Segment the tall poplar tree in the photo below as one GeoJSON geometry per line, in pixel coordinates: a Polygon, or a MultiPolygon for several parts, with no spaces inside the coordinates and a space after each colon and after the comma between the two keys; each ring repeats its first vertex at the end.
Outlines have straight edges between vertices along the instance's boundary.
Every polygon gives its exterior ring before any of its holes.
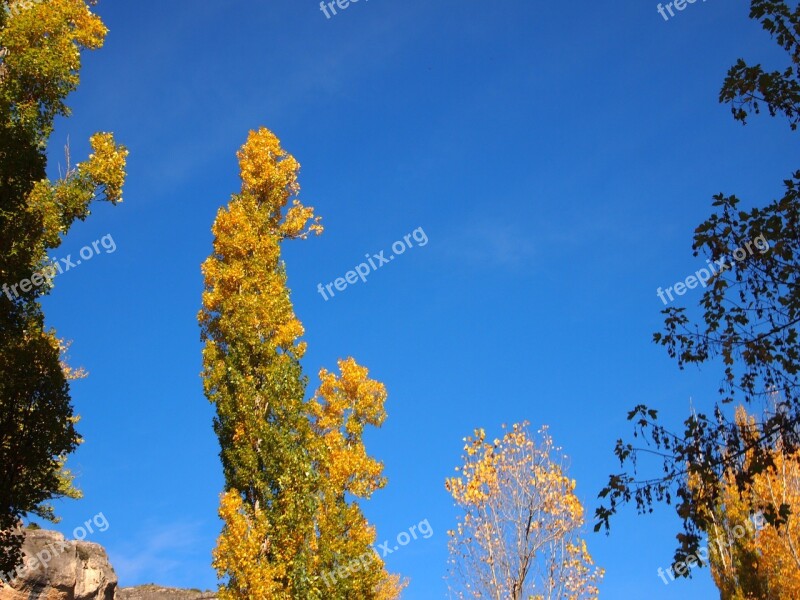
{"type": "Polygon", "coordinates": [[[346,492],[365,497],[382,484],[380,464],[367,458],[359,434],[340,436],[344,418],[358,432],[366,425],[382,423],[385,394],[349,361],[344,367],[343,395],[336,382],[323,372],[323,387],[314,400],[305,401],[307,380],[300,365],[306,346],[300,339],[304,331],[290,300],[285,268],[280,251],[284,240],[304,239],[323,230],[313,210],[297,201],[299,163],[281,147],[277,136],[264,128],[251,133],[238,155],[243,188],[218,214],[213,227],[213,252],[203,265],[205,288],[199,320],[205,345],[203,378],[206,396],[216,405],[215,431],[219,437],[225,484],[219,511],[225,525],[214,553],[214,566],[225,583],[219,594],[223,600],[263,598],[394,598],[385,589],[397,581],[383,574],[383,563],[375,556],[380,576],[371,568],[349,574],[333,587],[329,575],[367,552],[376,535],[354,505],[347,502],[346,492]],[[334,465],[334,459],[352,456],[364,461],[334,465]],[[354,412],[346,419],[341,411],[350,408],[354,412]],[[351,527],[335,529],[346,522],[351,527]]]}
{"type": "Polygon", "coordinates": [[[75,220],[84,220],[94,199],[104,199],[114,204],[121,201],[127,151],[107,133],[98,133],[91,138],[92,155],[84,162],[69,168],[60,180],[50,181],[46,175],[46,152],[55,117],[70,115],[64,100],[78,86],[82,51],[100,48],[108,31],[84,0],[0,0],[0,287],[0,505],[0,571],[9,572],[19,564],[21,539],[15,527],[20,518],[33,514],[49,520],[57,520],[48,501],[60,497],[77,495],[69,472],[64,469],[66,458],[80,442],[67,382],[76,375],[62,361],[63,342],[45,324],[39,299],[50,292],[55,271],[46,253],[58,247],[75,220]]]}

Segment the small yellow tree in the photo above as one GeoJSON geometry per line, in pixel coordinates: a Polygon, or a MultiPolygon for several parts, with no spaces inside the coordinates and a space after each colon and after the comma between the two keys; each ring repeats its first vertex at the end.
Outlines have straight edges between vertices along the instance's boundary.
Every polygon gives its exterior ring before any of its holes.
{"type": "Polygon", "coordinates": [[[537,445],[527,431],[528,422],[514,425],[502,438],[487,443],[484,429],[476,430],[474,438],[465,438],[464,466],[458,469],[461,476],[447,479],[446,487],[463,513],[455,530],[449,532],[451,591],[459,598],[489,598],[495,600],[521,600],[592,599],[598,596],[597,586],[604,572],[595,566],[579,533],[584,523],[584,509],[574,492],[575,482],[566,476],[565,460],[544,427],[540,432],[541,438],[537,445]]]}

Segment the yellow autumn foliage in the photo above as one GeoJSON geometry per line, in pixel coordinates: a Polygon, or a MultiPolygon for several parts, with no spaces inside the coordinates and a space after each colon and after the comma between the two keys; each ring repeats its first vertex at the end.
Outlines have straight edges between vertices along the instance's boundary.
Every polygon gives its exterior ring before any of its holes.
{"type": "Polygon", "coordinates": [[[535,443],[527,431],[527,423],[516,424],[500,439],[487,441],[484,429],[475,430],[474,437],[465,438],[463,465],[457,469],[458,476],[447,479],[446,487],[463,513],[455,529],[448,532],[450,539],[451,591],[457,598],[491,598],[495,600],[586,600],[598,598],[597,586],[604,572],[595,567],[585,543],[578,535],[584,522],[584,508],[574,492],[576,483],[567,476],[563,457],[544,427],[539,443],[535,443]]]}
{"type": "Polygon", "coordinates": [[[265,545],[269,539],[269,524],[264,514],[257,511],[252,513],[247,510],[239,494],[235,492],[226,492],[221,498],[219,513],[225,524],[226,530],[225,535],[219,537],[217,546],[213,552],[213,565],[217,570],[230,574],[228,586],[220,589],[219,594],[220,600],[261,599],[272,599],[289,598],[282,591],[282,587],[277,582],[286,576],[282,563],[267,560],[265,545]]]}
{"type": "Polygon", "coordinates": [[[219,212],[213,226],[213,251],[202,267],[205,283],[199,320],[203,333],[204,389],[217,411],[215,429],[220,439],[227,490],[219,505],[224,527],[214,552],[214,566],[223,582],[219,595],[223,600],[326,599],[395,600],[402,588],[399,577],[386,574],[383,562],[371,548],[377,535],[354,499],[366,499],[385,484],[382,463],[367,454],[362,437],[366,426],[380,426],[385,418],[385,386],[369,378],[367,369],[350,359],[339,361],[340,375],[321,370],[319,390],[306,402],[305,381],[300,363],[305,351],[304,329],[292,306],[281,250],[283,242],[323,232],[318,217],[297,199],[299,163],[282,148],[277,137],[265,128],[251,132],[238,154],[242,188],[219,212]],[[363,566],[353,572],[342,568],[356,561],[363,566]]]}
{"type": "MultiPolygon", "coordinates": [[[[721,495],[712,514],[707,517],[710,523],[708,544],[712,574],[724,600],[763,600],[800,598],[800,479],[800,453],[786,454],[779,442],[773,450],[774,467],[755,475],[751,484],[740,490],[731,471],[727,471],[723,477],[721,495]],[[773,526],[764,522],[763,512],[768,511],[779,516],[784,506],[790,509],[785,521],[773,526]],[[761,528],[752,527],[754,521],[764,524],[761,528]]],[[[735,418],[740,434],[746,439],[758,439],[760,433],[755,420],[743,407],[738,407],[735,418]]],[[[698,481],[690,480],[694,493],[702,493],[698,481]]],[[[751,460],[754,454],[750,450],[743,459],[751,460]]]]}

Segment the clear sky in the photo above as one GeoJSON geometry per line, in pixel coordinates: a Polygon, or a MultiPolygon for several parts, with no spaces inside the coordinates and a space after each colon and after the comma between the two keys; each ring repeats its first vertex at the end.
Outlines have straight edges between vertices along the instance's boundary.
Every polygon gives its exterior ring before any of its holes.
{"type": "MultiPolygon", "coordinates": [[[[690,254],[693,228],[710,213],[713,193],[736,193],[747,203],[764,203],[779,195],[781,183],[795,167],[788,127],[765,116],[742,128],[716,100],[723,76],[739,55],[782,68],[771,40],[748,16],[745,0],[698,1],[665,22],[653,2],[361,0],[328,20],[315,0],[103,1],[97,8],[111,30],[105,48],[86,57],[80,90],[69,99],[75,114],[59,123],[50,147],[54,174],[69,139],[73,162],[85,156],[90,133],[110,129],[130,150],[128,185],[121,206],[98,205],[89,220],[74,227],[57,256],[62,258],[109,233],[117,246],[62,274],[45,305],[49,323],[73,343],[71,360],[91,373],[72,388],[86,442],[70,461],[86,498],[58,504],[64,533],[102,511],[111,528],[89,537],[107,547],[123,586],[152,582],[183,587],[214,588],[209,555],[221,526],[215,514],[222,481],[211,408],[202,393],[198,312],[202,287],[199,265],[210,252],[212,219],[239,186],[235,153],[253,127],[269,126],[301,163],[302,199],[324,217],[324,236],[288,245],[285,255],[296,311],[306,327],[309,351],[303,362],[314,388],[319,367],[334,368],[338,357],[353,356],[389,387],[388,422],[368,438],[369,450],[385,461],[389,484],[365,506],[383,541],[427,518],[435,534],[386,557],[389,569],[409,577],[408,600],[443,598],[447,535],[457,515],[443,483],[459,462],[463,437],[479,426],[495,437],[502,423],[528,420],[537,428],[545,423],[568,455],[591,528],[597,493],[617,465],[611,452],[617,438],[630,436],[625,412],[642,401],[661,409],[669,422],[684,418],[690,402],[705,408],[713,401],[721,370],[682,371],[650,340],[662,320],[656,289],[682,280],[704,264],[690,254]],[[326,302],[316,290],[420,227],[430,239],[326,302]]],[[[679,523],[671,507],[659,507],[653,515],[638,518],[632,508],[613,521],[611,536],[587,533],[595,561],[607,570],[603,598],[704,599],[716,594],[706,571],[687,582],[664,584],[655,571],[670,564],[679,523]]],[[[702,295],[695,289],[682,298],[693,305],[702,295]]]]}

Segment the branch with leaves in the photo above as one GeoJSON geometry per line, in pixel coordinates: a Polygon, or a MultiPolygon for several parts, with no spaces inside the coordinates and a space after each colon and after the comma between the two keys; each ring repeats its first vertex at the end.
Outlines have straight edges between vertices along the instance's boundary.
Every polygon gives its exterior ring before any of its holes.
{"type": "MultiPolygon", "coordinates": [[[[634,444],[618,440],[614,453],[625,471],[611,475],[600,496],[603,502],[596,512],[596,530],[610,528],[610,520],[622,506],[633,503],[640,514],[651,512],[655,503],[674,504],[682,525],[675,554],[676,564],[696,553],[700,542],[713,526],[710,516],[722,493],[728,475],[742,491],[766,471],[773,469],[776,444],[791,453],[800,447],[800,197],[800,170],[784,182],[784,196],[759,208],[742,209],[736,195],[714,195],[714,213],[694,231],[693,253],[717,262],[756,239],[768,240],[769,249],[734,262],[712,276],[701,300],[699,318],[682,307],[665,308],[664,330],[653,337],[681,367],[721,363],[723,374],[719,390],[720,399],[707,410],[692,411],[679,433],[659,423],[657,411],[645,405],[638,405],[627,417],[634,425],[634,444]],[[734,401],[758,405],[777,397],[782,399],[744,436],[729,408],[734,401]],[[652,478],[638,475],[643,457],[654,456],[659,463],[652,478]]],[[[790,9],[784,1],[752,0],[750,14],[789,55],[790,67],[767,74],[759,65],[751,66],[740,58],[727,74],[719,100],[731,105],[734,118],[744,124],[765,105],[771,115],[785,115],[792,130],[796,129],[800,107],[800,7],[790,9]]],[[[765,506],[760,508],[773,526],[780,523],[779,515],[765,506]]]]}

